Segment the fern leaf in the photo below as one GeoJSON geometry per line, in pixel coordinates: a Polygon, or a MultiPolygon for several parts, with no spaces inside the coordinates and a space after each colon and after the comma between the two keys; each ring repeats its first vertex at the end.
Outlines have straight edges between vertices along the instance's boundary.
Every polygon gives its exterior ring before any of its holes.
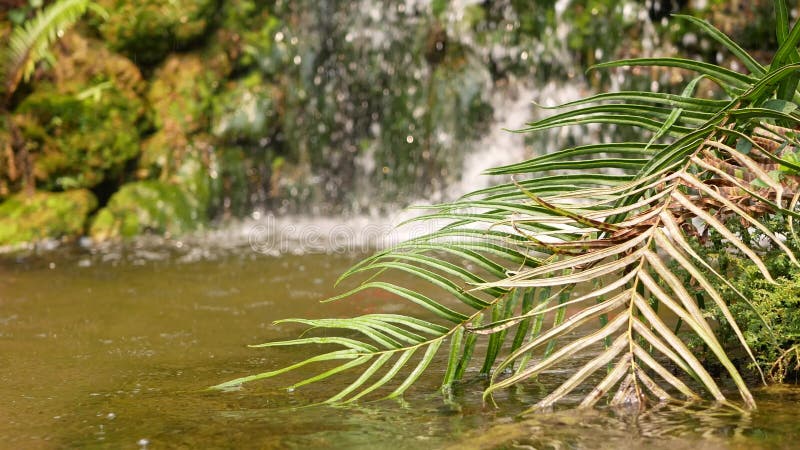
{"type": "Polygon", "coordinates": [[[6,53],[3,57],[3,68],[2,75],[6,101],[11,97],[22,80],[27,81],[34,71],[36,64],[48,54],[50,46],[59,38],[89,10],[104,18],[108,15],[101,7],[88,0],[58,0],[45,8],[34,17],[12,31],[6,53]]]}

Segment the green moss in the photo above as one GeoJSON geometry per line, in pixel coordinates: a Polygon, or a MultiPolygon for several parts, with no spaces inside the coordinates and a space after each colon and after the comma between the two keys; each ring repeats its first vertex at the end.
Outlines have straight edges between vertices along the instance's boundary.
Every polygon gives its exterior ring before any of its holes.
{"type": "Polygon", "coordinates": [[[163,173],[169,173],[174,163],[173,153],[175,149],[185,147],[187,143],[185,136],[181,134],[174,135],[163,130],[160,130],[142,141],[140,157],[138,161],[138,168],[136,174],[138,179],[160,178],[163,173]]]}
{"type": "MultiPolygon", "coordinates": [[[[726,238],[711,228],[702,243],[694,240],[693,247],[705,260],[715,264],[718,272],[725,275],[727,283],[710,274],[707,278],[715,283],[717,290],[722,294],[746,341],[756,358],[756,364],[775,381],[780,382],[786,375],[786,367],[776,369],[774,365],[787,351],[800,345],[800,268],[793,263],[782,250],[774,247],[763,249],[761,259],[777,283],[768,282],[761,271],[751,259],[732,251],[726,238]]],[[[753,362],[740,351],[741,345],[734,331],[712,299],[706,298],[702,291],[697,290],[698,299],[707,306],[707,311],[719,325],[718,335],[722,344],[727,347],[741,366],[753,366],[753,362]]],[[[763,223],[775,233],[787,237],[785,244],[797,255],[800,243],[788,227],[786,217],[776,213],[763,223]]],[[[736,220],[726,222],[726,226],[746,242],[767,242],[766,236],[736,220]]],[[[704,348],[696,348],[698,352],[708,351],[704,348]]],[[[675,271],[680,274],[687,275],[679,269],[675,271]]]]}
{"type": "Polygon", "coordinates": [[[128,55],[139,65],[150,66],[159,62],[171,51],[183,49],[204,37],[218,10],[219,0],[99,0],[99,3],[109,11],[111,17],[99,25],[99,31],[112,48],[128,55]]]}
{"type": "MultiPolygon", "coordinates": [[[[744,302],[726,286],[720,287],[730,300],[730,308],[740,327],[748,344],[756,356],[758,362],[765,371],[769,371],[773,364],[787,350],[800,343],[800,269],[789,262],[785,255],[780,256],[774,255],[769,264],[773,273],[778,275],[775,284],[766,281],[760,271],[751,261],[728,256],[729,273],[735,274],[732,284],[748,299],[749,303],[744,302]]],[[[729,327],[725,326],[723,335],[728,342],[735,342],[735,337],[729,327]]],[[[786,374],[772,374],[779,380],[786,374]]],[[[725,320],[719,317],[723,324],[725,320]]]]}
{"type": "Polygon", "coordinates": [[[15,120],[18,124],[29,149],[33,153],[35,163],[34,172],[38,186],[48,190],[54,190],[93,187],[106,179],[120,176],[127,162],[139,154],[139,134],[143,124],[144,108],[142,101],[124,95],[112,85],[107,85],[107,89],[85,95],[63,95],[51,88],[41,88],[25,99],[15,112],[15,120]]]}
{"type": "Polygon", "coordinates": [[[64,238],[77,237],[83,233],[88,215],[97,207],[97,201],[93,194],[87,190],[76,190],[58,193],[37,192],[30,196],[23,194],[17,194],[0,204],[0,245],[5,245],[36,241],[48,238],[64,238]]]}
{"type": "Polygon", "coordinates": [[[97,240],[104,240],[114,238],[128,238],[148,232],[159,234],[167,233],[177,235],[193,230],[205,223],[204,211],[198,211],[192,196],[177,185],[159,181],[149,180],[126,184],[111,197],[107,206],[98,212],[91,225],[90,235],[97,240]]]}
{"type": "Polygon", "coordinates": [[[155,112],[155,126],[170,133],[180,133],[187,135],[204,129],[207,125],[207,119],[211,106],[213,95],[219,84],[219,76],[207,67],[201,57],[196,54],[186,54],[184,55],[172,55],[156,70],[147,97],[155,112]]]}
{"type": "Polygon", "coordinates": [[[61,94],[77,94],[111,82],[121,93],[130,98],[140,97],[146,89],[146,83],[138,67],[129,59],[117,53],[111,51],[100,41],[83,36],[75,31],[71,31],[61,39],[55,49],[55,64],[52,69],[51,74],[53,83],[61,94]]]}

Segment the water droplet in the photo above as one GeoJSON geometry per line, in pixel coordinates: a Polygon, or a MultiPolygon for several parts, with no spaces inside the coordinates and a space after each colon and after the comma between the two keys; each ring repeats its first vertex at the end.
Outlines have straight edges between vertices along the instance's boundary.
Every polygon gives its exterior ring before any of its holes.
{"type": "Polygon", "coordinates": [[[290,393],[292,393],[296,390],[293,388],[287,388],[287,392],[290,393]]]}
{"type": "Polygon", "coordinates": [[[148,446],[150,442],[148,439],[144,438],[141,439],[137,441],[137,443],[140,447],[146,447],[148,446]]]}
{"type": "Polygon", "coordinates": [[[406,138],[406,142],[410,144],[414,142],[414,137],[412,135],[408,135],[406,138]]]}

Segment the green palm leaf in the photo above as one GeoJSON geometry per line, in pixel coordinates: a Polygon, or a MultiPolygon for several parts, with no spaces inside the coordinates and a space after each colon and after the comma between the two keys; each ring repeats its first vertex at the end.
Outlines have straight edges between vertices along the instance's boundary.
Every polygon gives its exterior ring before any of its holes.
{"type": "Polygon", "coordinates": [[[799,32],[787,30],[775,62],[766,69],[708,23],[688,18],[740,59],[751,72],[748,76],[706,63],[676,58],[626,60],[600,64],[596,68],[644,65],[676,67],[693,71],[718,83],[731,97],[720,101],[693,97],[698,77],[679,95],[630,92],[601,94],[561,106],[569,109],[528,125],[529,132],[588,123],[603,123],[638,128],[645,137],[642,141],[578,146],[486,172],[495,175],[525,175],[524,179],[473,192],[456,201],[439,206],[413,221],[450,220],[444,228],[379,252],[345,272],[342,278],[364,277],[359,286],[331,300],[339,300],[368,289],[381,289],[420,307],[420,315],[372,315],[348,319],[292,320],[319,329],[347,331],[347,338],[309,337],[266,345],[334,344],[345,348],[313,357],[291,367],[222,383],[223,388],[280,374],[317,362],[342,360],[341,364],[302,381],[302,385],[351,371],[357,374],[329,403],[353,402],[380,390],[390,397],[401,395],[427,370],[440,352],[445,365],[442,384],[445,389],[465,376],[479,340],[485,339],[483,363],[475,368],[491,377],[484,396],[488,401],[496,391],[531,379],[551,368],[583,361],[565,381],[541,400],[533,409],[549,408],[580,388],[588,386],[579,405],[588,407],[607,397],[612,404],[631,404],[706,396],[727,403],[726,393],[687,343],[688,338],[703,345],[732,380],[744,405],[755,406],[748,386],[718,337],[716,326],[708,321],[705,302],[717,309],[750,357],[754,358],[718,285],[740,294],[713,261],[705,260],[695,246],[710,233],[727,242],[728,250],[750,260],[767,280],[773,280],[755,238],[762,238],[796,265],[797,259],[782,237],[773,232],[768,221],[777,214],[794,217],[799,190],[772,176],[772,165],[796,169],[779,151],[798,144],[782,125],[800,120],[795,108],[775,104],[797,69],[789,48],[799,32]],[[379,279],[391,271],[412,275],[428,286],[416,291],[379,279]],[[685,325],[682,334],[668,324],[665,313],[685,325]],[[744,234],[731,224],[742,224],[752,231],[744,234]]]}

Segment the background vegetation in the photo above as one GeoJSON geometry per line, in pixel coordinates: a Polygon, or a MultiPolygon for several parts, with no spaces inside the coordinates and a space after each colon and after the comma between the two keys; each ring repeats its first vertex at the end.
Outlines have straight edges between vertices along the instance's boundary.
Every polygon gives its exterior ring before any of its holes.
{"type": "MultiPolygon", "coordinates": [[[[446,1],[421,3],[408,11],[401,1],[314,2],[254,1],[77,1],[7,0],[0,5],[0,35],[10,38],[13,32],[24,38],[5,54],[5,111],[0,128],[0,200],[24,206],[0,220],[0,246],[41,238],[72,238],[83,235],[106,239],[148,232],[178,234],[206,225],[209,221],[246,215],[258,207],[283,212],[355,212],[397,205],[459,179],[464,156],[485,133],[495,113],[491,95],[505,86],[544,84],[554,79],[572,79],[579,85],[583,65],[615,56],[639,56],[677,45],[697,57],[732,63],[707,37],[685,30],[685,24],[669,19],[666,13],[681,7],[687,12],[714,19],[764,61],[775,40],[764,2],[709,2],[702,10],[687,4],[573,0],[557,12],[554,2],[491,1],[458,7],[446,1]],[[47,229],[25,225],[43,221],[37,216],[50,202],[81,216],[47,229]],[[15,58],[26,63],[21,71],[13,67],[15,58]],[[78,189],[81,195],[61,195],[78,189]]],[[[655,81],[668,90],[682,78],[674,71],[657,70],[626,77],[627,82],[649,87],[655,81]]],[[[589,77],[596,88],[618,82],[606,74],[589,77]]]]}

